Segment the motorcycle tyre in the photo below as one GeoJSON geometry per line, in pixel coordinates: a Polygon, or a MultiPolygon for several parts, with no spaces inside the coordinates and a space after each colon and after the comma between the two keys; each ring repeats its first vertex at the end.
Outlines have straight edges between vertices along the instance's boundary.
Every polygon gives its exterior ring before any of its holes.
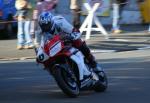
{"type": "Polygon", "coordinates": [[[65,81],[62,76],[62,71],[65,69],[59,68],[58,67],[56,68],[55,69],[53,73],[55,74],[53,74],[58,85],[64,93],[68,96],[72,98],[76,98],[79,94],[80,90],[79,92],[79,87],[77,83],[76,84],[76,89],[74,90],[69,87],[65,81]]]}
{"type": "Polygon", "coordinates": [[[100,71],[103,73],[103,77],[102,78],[100,74],[99,76],[98,72],[97,74],[99,78],[99,79],[94,86],[94,91],[97,92],[102,92],[106,91],[108,84],[107,77],[104,71],[100,71]],[[101,80],[102,79],[104,80],[101,80]]]}

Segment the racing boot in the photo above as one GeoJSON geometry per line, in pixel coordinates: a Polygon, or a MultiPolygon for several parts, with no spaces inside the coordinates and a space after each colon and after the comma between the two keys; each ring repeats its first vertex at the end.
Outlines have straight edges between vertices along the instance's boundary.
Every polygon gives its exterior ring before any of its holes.
{"type": "Polygon", "coordinates": [[[103,71],[99,64],[97,63],[93,55],[92,56],[91,52],[87,58],[88,62],[89,60],[90,65],[93,70],[93,71],[97,73],[98,72],[103,71]]]}

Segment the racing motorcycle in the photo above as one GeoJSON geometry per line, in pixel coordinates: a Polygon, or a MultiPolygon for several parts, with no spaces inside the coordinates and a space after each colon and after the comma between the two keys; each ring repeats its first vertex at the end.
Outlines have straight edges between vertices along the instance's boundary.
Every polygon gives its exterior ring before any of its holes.
{"type": "Polygon", "coordinates": [[[37,62],[43,64],[45,69],[53,76],[56,81],[56,82],[63,92],[70,97],[77,97],[79,94],[81,90],[94,90],[97,92],[104,92],[107,88],[107,78],[105,73],[104,70],[98,72],[94,72],[92,68],[90,66],[88,61],[84,56],[78,49],[73,47],[69,42],[71,41],[66,41],[61,39],[60,35],[55,35],[54,37],[48,40],[39,47],[37,51],[37,62]]]}

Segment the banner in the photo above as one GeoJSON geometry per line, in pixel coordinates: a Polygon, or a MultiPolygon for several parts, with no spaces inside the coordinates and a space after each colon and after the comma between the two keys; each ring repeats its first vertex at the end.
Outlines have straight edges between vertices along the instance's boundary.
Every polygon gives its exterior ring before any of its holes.
{"type": "MultiPolygon", "coordinates": [[[[82,0],[83,2],[84,3],[89,3],[92,8],[95,3],[100,3],[100,5],[96,12],[98,16],[109,16],[110,14],[110,0],[82,0]]],[[[87,10],[85,9],[84,5],[82,7],[83,13],[81,14],[86,15],[87,14],[87,10]]]]}

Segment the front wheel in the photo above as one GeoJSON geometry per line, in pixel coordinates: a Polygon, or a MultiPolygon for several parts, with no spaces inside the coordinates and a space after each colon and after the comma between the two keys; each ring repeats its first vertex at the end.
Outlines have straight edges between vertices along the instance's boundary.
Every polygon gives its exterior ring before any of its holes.
{"type": "Polygon", "coordinates": [[[96,83],[94,87],[94,90],[97,92],[104,92],[107,88],[108,84],[107,77],[104,71],[100,71],[102,72],[96,73],[98,75],[99,79],[96,83]]]}
{"type": "Polygon", "coordinates": [[[79,94],[79,87],[77,83],[77,80],[73,72],[74,71],[72,71],[67,67],[69,66],[56,66],[54,71],[53,74],[56,81],[58,85],[62,90],[64,93],[71,97],[77,97],[79,94]]]}

